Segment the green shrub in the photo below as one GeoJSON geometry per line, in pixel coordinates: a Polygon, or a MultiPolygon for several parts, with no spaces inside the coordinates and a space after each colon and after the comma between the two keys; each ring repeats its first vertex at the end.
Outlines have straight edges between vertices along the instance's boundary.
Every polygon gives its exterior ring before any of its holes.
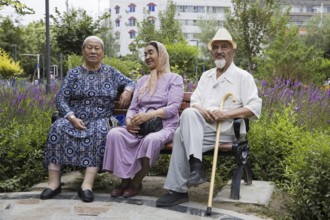
{"type": "Polygon", "coordinates": [[[47,176],[45,170],[42,165],[44,145],[51,122],[50,118],[54,108],[54,97],[49,97],[44,94],[44,87],[33,86],[29,88],[24,88],[12,89],[8,88],[0,90],[0,179],[0,192],[17,191],[27,190],[33,185],[43,180],[47,176]]]}
{"type": "Polygon", "coordinates": [[[264,110],[263,114],[259,120],[251,123],[251,128],[249,134],[249,140],[251,152],[251,162],[254,178],[259,180],[272,181],[279,183],[285,181],[283,161],[288,155],[290,155],[293,149],[293,143],[300,142],[300,133],[302,128],[295,125],[295,119],[296,115],[293,111],[291,106],[287,107],[282,107],[283,112],[273,112],[271,118],[267,117],[268,115],[267,110],[264,110]]]}
{"type": "Polygon", "coordinates": [[[135,79],[139,78],[141,76],[140,71],[142,67],[140,63],[128,60],[123,60],[116,58],[111,58],[105,57],[102,62],[115,68],[122,73],[128,77],[135,79]]]}
{"type": "Polygon", "coordinates": [[[73,54],[68,56],[68,60],[66,61],[66,65],[68,69],[72,69],[72,68],[83,64],[83,57],[80,55],[73,54]]]}
{"type": "Polygon", "coordinates": [[[293,103],[286,106],[277,106],[270,115],[269,109],[264,109],[262,117],[257,121],[251,123],[251,128],[249,134],[249,140],[251,151],[251,162],[253,173],[253,179],[259,180],[272,181],[276,182],[281,189],[288,192],[290,199],[285,205],[290,211],[290,218],[297,219],[329,219],[330,215],[330,146],[329,128],[321,131],[314,129],[313,131],[304,127],[304,124],[296,123],[300,120],[300,114],[295,111],[293,103]]]}
{"type": "Polygon", "coordinates": [[[19,62],[14,62],[12,58],[10,58],[8,54],[2,49],[0,47],[0,78],[7,79],[13,76],[18,76],[23,73],[23,69],[20,67],[19,62]]]}
{"type": "MultiPolygon", "coordinates": [[[[141,76],[140,71],[142,67],[140,63],[128,60],[123,60],[118,58],[114,58],[104,57],[102,61],[102,63],[112,66],[128,77],[136,79],[140,77],[141,76]]],[[[70,56],[67,62],[67,65],[69,69],[80,65],[84,62],[82,56],[73,54],[75,55],[70,55],[70,56]]]]}
{"type": "Polygon", "coordinates": [[[285,174],[289,181],[285,188],[287,189],[292,199],[289,205],[290,212],[293,218],[301,220],[306,219],[330,219],[330,144],[330,136],[322,132],[317,132],[313,133],[305,132],[300,134],[301,138],[299,142],[293,142],[293,151],[289,156],[285,158],[286,169],[285,170],[285,174]]]}

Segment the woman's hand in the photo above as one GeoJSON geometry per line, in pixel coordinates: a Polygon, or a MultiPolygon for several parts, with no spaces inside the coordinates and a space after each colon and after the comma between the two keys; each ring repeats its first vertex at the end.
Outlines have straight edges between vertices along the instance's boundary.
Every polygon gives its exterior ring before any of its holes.
{"type": "Polygon", "coordinates": [[[131,118],[131,122],[136,125],[139,125],[147,121],[153,117],[152,112],[146,112],[148,113],[142,112],[139,113],[135,115],[131,118]]]}
{"type": "Polygon", "coordinates": [[[137,134],[140,129],[138,125],[131,122],[133,121],[129,118],[127,118],[125,122],[126,124],[126,128],[129,132],[133,134],[137,134]]]}
{"type": "Polygon", "coordinates": [[[131,100],[132,94],[132,92],[127,90],[124,90],[120,96],[119,101],[119,103],[120,107],[124,108],[129,106],[131,100]]]}
{"type": "Polygon", "coordinates": [[[79,119],[81,118],[73,117],[71,117],[67,119],[73,124],[73,125],[76,129],[81,130],[85,130],[86,128],[85,124],[84,124],[83,120],[79,119]]]}

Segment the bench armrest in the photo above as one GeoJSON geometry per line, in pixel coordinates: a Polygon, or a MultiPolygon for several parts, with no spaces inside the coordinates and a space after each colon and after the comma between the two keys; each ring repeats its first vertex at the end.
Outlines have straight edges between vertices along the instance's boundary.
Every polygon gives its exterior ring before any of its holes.
{"type": "MultiPolygon", "coordinates": [[[[245,122],[246,130],[247,134],[249,130],[249,119],[245,118],[234,118],[234,130],[235,136],[237,141],[239,141],[241,137],[240,136],[240,129],[242,121],[243,119],[245,122]]],[[[246,137],[245,138],[246,140],[246,137]]]]}

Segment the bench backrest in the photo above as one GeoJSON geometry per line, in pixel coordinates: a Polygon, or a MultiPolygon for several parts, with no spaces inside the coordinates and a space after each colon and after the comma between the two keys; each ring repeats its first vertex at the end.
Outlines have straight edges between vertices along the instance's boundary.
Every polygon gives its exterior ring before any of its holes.
{"type": "MultiPolygon", "coordinates": [[[[184,95],[181,105],[179,113],[181,114],[183,110],[189,107],[190,105],[190,98],[192,94],[192,92],[185,92],[184,95]]],[[[118,115],[122,114],[126,115],[127,111],[128,108],[122,108],[119,106],[119,102],[117,99],[115,102],[115,106],[114,115],[118,115]]]]}

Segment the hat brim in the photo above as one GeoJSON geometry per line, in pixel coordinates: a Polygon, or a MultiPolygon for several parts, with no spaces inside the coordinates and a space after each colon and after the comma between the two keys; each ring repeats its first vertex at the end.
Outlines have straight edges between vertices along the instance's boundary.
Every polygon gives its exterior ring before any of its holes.
{"type": "MultiPolygon", "coordinates": [[[[216,41],[222,41],[220,40],[211,40],[213,41],[209,41],[208,44],[208,49],[211,50],[212,50],[212,43],[216,41]]],[[[230,42],[232,45],[234,50],[235,49],[237,48],[237,45],[235,41],[225,40],[226,41],[230,42]]]]}

